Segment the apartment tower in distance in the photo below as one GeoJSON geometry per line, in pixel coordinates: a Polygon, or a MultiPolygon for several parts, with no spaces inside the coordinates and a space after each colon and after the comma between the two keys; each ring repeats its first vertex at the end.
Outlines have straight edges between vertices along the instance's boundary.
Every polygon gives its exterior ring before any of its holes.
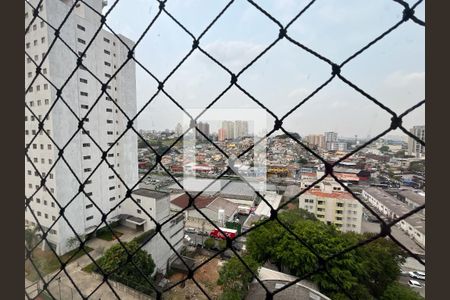
{"type": "MultiPolygon", "coordinates": [[[[27,158],[25,164],[25,195],[29,199],[32,212],[26,208],[25,217],[26,225],[36,226],[36,218],[46,231],[50,229],[46,239],[59,255],[70,250],[67,241],[76,235],[60,214],[60,208],[64,208],[64,215],[78,235],[85,235],[94,231],[99,224],[103,227],[101,211],[108,213],[107,222],[115,219],[119,215],[118,203],[126,195],[126,188],[104,160],[98,168],[103,151],[109,150],[105,158],[128,186],[132,187],[138,178],[137,167],[137,142],[135,133],[129,131],[114,143],[126,129],[127,121],[117,105],[130,117],[136,115],[136,82],[134,61],[129,61],[105,87],[109,96],[102,92],[102,87],[121,66],[127,58],[128,50],[122,41],[132,48],[134,42],[119,34],[121,41],[111,33],[102,29],[91,44],[83,59],[83,65],[70,77],[76,66],[77,56],[81,55],[101,24],[101,13],[107,1],[97,0],[84,0],[91,7],[79,2],[66,21],[59,34],[66,45],[58,39],[41,66],[43,76],[37,77],[25,97],[25,101],[34,114],[25,108],[25,143],[31,143],[28,154],[33,163],[42,175],[49,174],[44,188],[36,171],[27,158]],[[38,133],[38,124],[51,108],[43,126],[55,144],[42,131],[38,133]],[[72,138],[80,122],[74,115],[84,120],[83,126],[90,136],[80,131],[72,138]],[[64,160],[58,158],[59,148],[66,146],[63,153],[64,160]],[[62,88],[61,96],[67,104],[58,98],[56,89],[62,88]],[[80,183],[84,183],[84,193],[79,191],[80,183]],[[88,71],[96,75],[102,82],[96,80],[88,71]],[[94,105],[99,96],[99,102],[94,105]]],[[[33,61],[40,64],[55,37],[54,30],[37,17],[25,37],[25,89],[29,86],[35,74],[36,66],[33,61]]],[[[74,0],[43,0],[38,14],[56,29],[72,7],[74,0]]],[[[25,27],[33,20],[33,9],[25,3],[25,27]]],[[[31,0],[32,6],[37,6],[39,1],[31,0]]]]}
{"type": "MultiPolygon", "coordinates": [[[[414,156],[418,158],[424,158],[425,156],[425,147],[419,143],[414,139],[410,137],[408,137],[408,154],[414,156]]],[[[416,136],[420,139],[425,142],[425,125],[421,125],[423,126],[415,126],[409,130],[411,133],[416,136]]]]}

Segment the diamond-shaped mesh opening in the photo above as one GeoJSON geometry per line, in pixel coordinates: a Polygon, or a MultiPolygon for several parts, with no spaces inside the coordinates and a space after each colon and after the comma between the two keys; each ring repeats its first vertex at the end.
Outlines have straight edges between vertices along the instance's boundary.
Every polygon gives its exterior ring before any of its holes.
{"type": "MultiPolygon", "coordinates": [[[[416,41],[405,28],[423,29],[423,2],[394,1],[362,8],[349,4],[280,1],[276,3],[246,1],[215,3],[164,1],[133,5],[134,13],[128,12],[130,28],[117,19],[131,6],[125,1],[64,0],[58,1],[30,0],[25,2],[25,174],[25,268],[27,279],[37,286],[33,291],[27,281],[26,298],[33,299],[39,296],[55,299],[152,297],[173,299],[182,294],[196,299],[243,298],[247,294],[271,299],[300,287],[307,280],[316,283],[312,290],[340,299],[380,298],[388,285],[408,262],[404,258],[411,257],[424,267],[424,196],[416,193],[425,183],[423,157],[425,144],[424,128],[413,126],[415,117],[423,113],[425,100],[414,102],[423,97],[421,74],[410,70],[389,74],[384,82],[401,95],[402,105],[385,96],[377,69],[374,76],[362,76],[363,61],[382,48],[399,47],[398,40],[417,46],[407,51],[411,57],[419,53],[423,37],[416,41]],[[342,156],[321,152],[321,141],[295,134],[306,123],[318,129],[323,120],[307,121],[329,108],[341,112],[344,101],[350,101],[357,115],[365,106],[376,107],[385,117],[386,129],[356,143],[342,156]],[[396,158],[393,163],[410,172],[411,176],[386,172],[386,181],[410,185],[409,189],[385,192],[385,206],[408,204],[408,209],[391,208],[390,214],[371,198],[373,187],[367,189],[354,185],[355,174],[344,170],[352,165],[378,167],[376,156],[366,157],[373,145],[396,158]],[[204,123],[214,119],[211,111],[231,107],[259,109],[266,113],[266,131],[246,135],[238,132],[239,145],[205,130],[204,123]],[[337,196],[334,222],[327,221],[316,223],[321,211],[316,186],[329,186],[337,196]],[[197,179],[184,177],[188,163],[179,159],[192,132],[197,135],[196,169],[197,179]],[[329,34],[328,25],[348,33],[349,27],[362,25],[370,33],[361,45],[351,33],[343,40],[329,34]],[[354,45],[354,53],[342,53],[342,47],[315,47],[324,30],[329,43],[354,45]],[[390,135],[408,137],[408,149],[379,143],[390,135]],[[268,167],[256,175],[255,160],[261,159],[255,150],[260,146],[274,151],[260,161],[268,167]],[[292,275],[281,284],[269,280],[274,269],[292,275]],[[173,132],[149,132],[142,129],[157,122],[159,130],[165,127],[178,128],[173,132]],[[328,94],[337,95],[336,107],[326,101],[320,109],[321,96],[328,94]],[[281,60],[295,51],[302,58],[297,62],[281,60]],[[170,115],[181,123],[186,119],[190,124],[184,127],[168,122],[170,115]],[[362,18],[363,12],[370,9],[377,23],[362,18]],[[266,176],[265,190],[251,177],[266,176]],[[193,16],[191,12],[207,6],[209,13],[193,16]],[[412,154],[419,160],[406,165],[402,159],[412,154]],[[275,108],[267,101],[284,94],[275,108]],[[361,216],[361,235],[353,233],[361,216]],[[283,81],[285,72],[300,74],[283,81]],[[379,264],[367,264],[369,256],[379,264]],[[275,160],[287,161],[282,165],[273,164],[275,160]],[[136,84],[147,86],[136,92],[136,84]],[[381,11],[383,18],[378,18],[374,11],[381,11]],[[281,146],[280,137],[289,142],[281,146]],[[405,88],[412,81],[412,91],[405,88]],[[283,185],[285,175],[291,178],[283,185]],[[214,161],[215,169],[207,168],[214,161]]],[[[396,66],[397,59],[384,57],[396,66]]]]}

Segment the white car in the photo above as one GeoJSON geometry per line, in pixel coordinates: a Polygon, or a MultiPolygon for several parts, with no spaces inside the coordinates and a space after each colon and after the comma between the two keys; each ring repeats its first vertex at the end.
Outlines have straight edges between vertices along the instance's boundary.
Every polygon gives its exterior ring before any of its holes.
{"type": "Polygon", "coordinates": [[[414,280],[409,280],[409,282],[408,282],[411,287],[414,287],[421,288],[422,286],[418,281],[414,280]]]}
{"type": "Polygon", "coordinates": [[[411,271],[413,272],[409,272],[409,276],[412,278],[416,279],[425,280],[425,275],[424,275],[425,273],[418,271],[411,271]]]}
{"type": "Polygon", "coordinates": [[[184,237],[189,243],[191,240],[191,238],[187,235],[185,235],[184,237]]]}
{"type": "Polygon", "coordinates": [[[185,232],[190,233],[197,233],[197,230],[194,228],[185,228],[185,232]]]}

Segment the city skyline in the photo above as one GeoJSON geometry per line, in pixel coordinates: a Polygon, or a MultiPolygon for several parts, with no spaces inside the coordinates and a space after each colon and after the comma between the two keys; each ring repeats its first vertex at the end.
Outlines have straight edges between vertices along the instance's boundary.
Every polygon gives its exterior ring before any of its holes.
{"type": "MultiPolygon", "coordinates": [[[[406,22],[385,39],[377,43],[343,68],[342,74],[369,94],[399,114],[425,98],[424,71],[424,32],[422,28],[406,22]]],[[[359,1],[329,1],[316,3],[289,28],[289,34],[309,47],[336,62],[343,61],[395,23],[401,13],[401,8],[394,2],[367,1],[363,3],[359,1]],[[358,26],[364,34],[345,34],[351,26],[358,26]],[[350,14],[351,10],[358,10],[359,14],[350,14]]],[[[282,40],[239,77],[238,83],[246,90],[280,117],[311,93],[330,76],[331,70],[329,66],[296,46],[282,40]]],[[[332,129],[344,136],[375,136],[389,127],[391,116],[369,100],[338,79],[334,79],[327,87],[320,91],[283,122],[285,130],[311,134],[332,129]]],[[[277,28],[263,15],[245,1],[232,6],[200,41],[200,46],[236,73],[255,57],[278,36],[277,28]]],[[[229,75],[200,52],[195,51],[165,84],[165,91],[186,108],[204,108],[228,86],[229,75]]],[[[159,78],[163,78],[190,51],[192,39],[164,15],[155,22],[136,50],[136,58],[159,78]]],[[[159,11],[154,3],[141,1],[139,6],[131,5],[129,0],[120,1],[108,18],[108,23],[115,30],[127,33],[132,39],[137,40],[151,18],[159,11]]],[[[182,21],[197,36],[225,5],[225,0],[205,3],[197,1],[175,1],[167,2],[166,9],[182,21]],[[195,13],[200,7],[204,13],[200,18],[195,13]]],[[[163,94],[156,97],[136,122],[139,129],[162,129],[175,127],[177,120],[183,118],[183,112],[163,94]],[[167,118],[162,112],[170,113],[171,118],[167,118]]],[[[286,24],[307,2],[285,1],[262,1],[261,5],[286,24]]],[[[137,95],[138,109],[144,105],[157,89],[157,83],[141,68],[137,66],[137,95]]],[[[212,108],[257,107],[245,94],[233,86],[212,108]]],[[[424,110],[422,106],[403,119],[403,125],[408,128],[424,122],[424,110]]],[[[416,8],[416,15],[423,18],[424,6],[416,8]]],[[[400,131],[391,134],[405,135],[400,131]]]]}

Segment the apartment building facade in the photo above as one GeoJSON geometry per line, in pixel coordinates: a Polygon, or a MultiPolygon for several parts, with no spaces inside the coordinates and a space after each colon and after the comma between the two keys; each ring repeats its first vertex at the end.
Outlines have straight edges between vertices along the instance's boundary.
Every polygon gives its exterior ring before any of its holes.
{"type": "MultiPolygon", "coordinates": [[[[333,180],[329,180],[325,179],[301,195],[299,197],[299,208],[304,209],[313,214],[321,221],[328,224],[333,224],[344,232],[351,231],[359,233],[361,232],[362,217],[363,209],[362,205],[350,194],[343,189],[338,183],[333,180]]],[[[302,181],[301,188],[304,189],[312,184],[317,178],[308,178],[302,181]]]]}
{"type": "MultiPolygon", "coordinates": [[[[105,158],[130,188],[137,180],[137,143],[135,134],[129,131],[115,143],[127,126],[126,119],[115,103],[129,116],[136,115],[136,84],[134,63],[129,61],[106,86],[107,95],[101,93],[103,83],[107,82],[127,58],[128,50],[122,41],[132,48],[134,42],[119,34],[121,41],[107,30],[101,29],[83,57],[83,65],[74,72],[77,61],[77,55],[81,55],[99,27],[101,11],[106,3],[101,0],[86,0],[91,8],[79,2],[58,34],[66,44],[57,40],[47,56],[49,46],[55,37],[54,30],[37,17],[25,38],[25,89],[32,83],[37,65],[45,58],[41,73],[28,90],[25,97],[26,103],[33,113],[25,108],[25,144],[31,143],[28,153],[31,162],[25,159],[25,196],[30,198],[31,211],[25,210],[25,224],[36,226],[36,217],[45,230],[50,229],[47,239],[59,255],[68,251],[67,240],[74,236],[74,229],[80,235],[90,234],[101,222],[102,214],[99,209],[105,213],[112,211],[108,216],[108,221],[120,213],[116,206],[125,195],[127,189],[105,161],[97,168],[102,156],[102,151],[108,150],[105,158]],[[38,123],[45,118],[44,129],[51,138],[42,132],[38,133],[38,123]],[[41,180],[37,172],[44,176],[48,174],[45,188],[41,188],[41,180]],[[64,161],[58,158],[59,148],[66,146],[63,153],[64,161]],[[58,216],[62,207],[67,221],[58,216]],[[80,183],[84,183],[84,193],[78,193],[80,183]],[[84,130],[76,131],[82,118],[84,130]],[[89,72],[96,75],[102,82],[97,81],[89,72]]],[[[55,28],[59,26],[73,4],[73,0],[43,0],[38,14],[55,28]]],[[[32,8],[25,4],[25,27],[29,24],[33,16],[32,8]]],[[[31,0],[31,4],[37,6],[38,0],[31,0]]]]}
{"type": "MultiPolygon", "coordinates": [[[[410,137],[408,137],[408,154],[414,156],[418,158],[424,158],[425,156],[425,147],[419,143],[414,139],[410,137]]],[[[425,142],[425,125],[421,126],[415,126],[409,130],[411,133],[416,136],[420,139],[425,142]]]]}

